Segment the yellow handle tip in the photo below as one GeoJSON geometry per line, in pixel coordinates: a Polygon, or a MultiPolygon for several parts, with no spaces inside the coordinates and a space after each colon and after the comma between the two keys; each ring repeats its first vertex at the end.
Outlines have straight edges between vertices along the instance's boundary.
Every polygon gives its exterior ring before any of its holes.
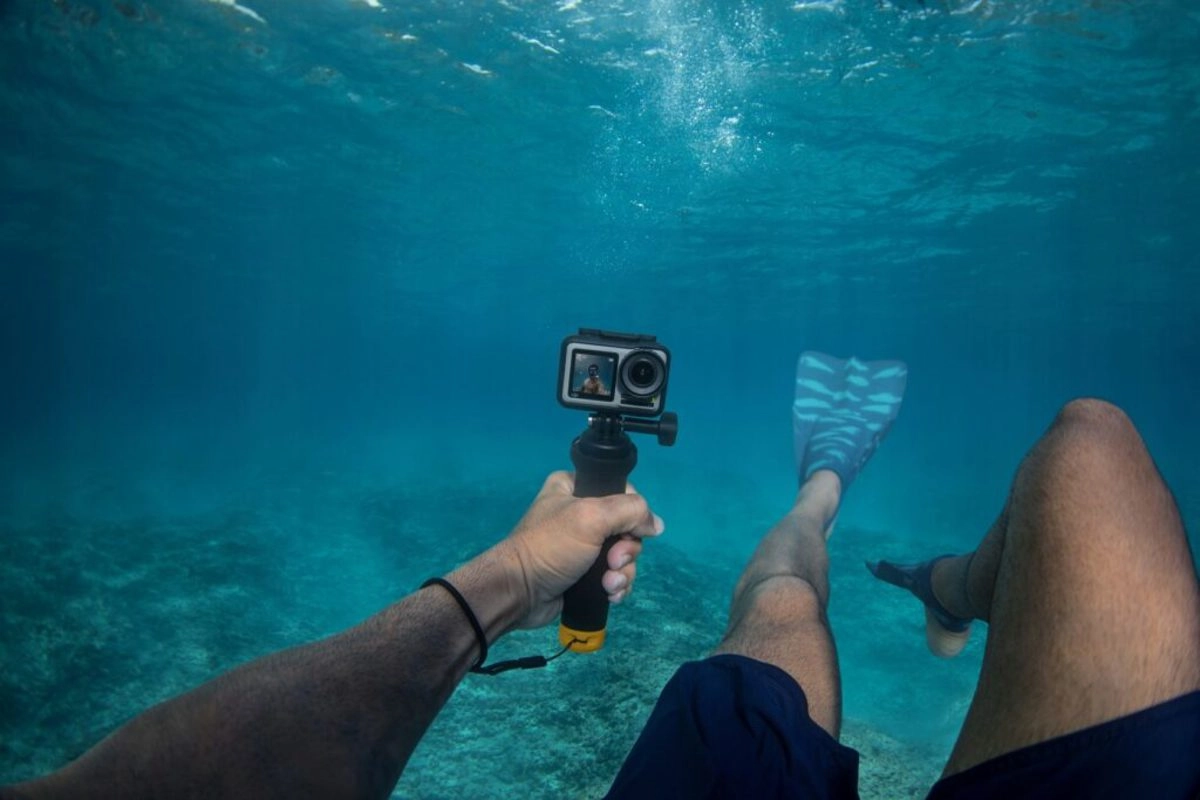
{"type": "Polygon", "coordinates": [[[559,641],[562,646],[568,648],[573,652],[582,653],[597,651],[602,648],[605,640],[606,631],[602,629],[598,631],[580,631],[569,628],[560,624],[559,631],[559,641]]]}

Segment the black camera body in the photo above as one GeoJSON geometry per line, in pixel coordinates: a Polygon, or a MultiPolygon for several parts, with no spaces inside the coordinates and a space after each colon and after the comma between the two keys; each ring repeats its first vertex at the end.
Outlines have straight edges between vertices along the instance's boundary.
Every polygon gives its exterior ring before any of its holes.
{"type": "Polygon", "coordinates": [[[603,414],[657,417],[664,411],[670,362],[670,352],[651,335],[614,332],[595,329],[580,329],[579,334],[566,337],[562,342],[558,382],[560,403],[564,406],[603,414]]]}

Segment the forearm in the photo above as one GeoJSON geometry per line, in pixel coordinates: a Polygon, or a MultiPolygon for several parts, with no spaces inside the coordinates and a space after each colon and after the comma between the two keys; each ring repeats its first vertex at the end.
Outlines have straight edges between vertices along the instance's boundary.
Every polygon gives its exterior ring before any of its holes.
{"type": "MultiPolygon", "coordinates": [[[[184,695],[153,708],[128,723],[75,762],[43,780],[14,788],[18,797],[188,797],[211,796],[298,797],[387,797],[423,733],[479,654],[475,637],[459,606],[442,587],[433,586],[408,597],[348,631],[322,641],[268,656],[236,669],[184,695]]],[[[490,643],[512,628],[526,610],[502,548],[494,548],[449,576],[479,617],[490,643]]]]}

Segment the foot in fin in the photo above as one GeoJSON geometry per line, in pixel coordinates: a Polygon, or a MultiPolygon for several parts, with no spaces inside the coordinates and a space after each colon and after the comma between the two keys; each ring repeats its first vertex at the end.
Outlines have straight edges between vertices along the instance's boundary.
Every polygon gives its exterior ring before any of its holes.
{"type": "Polygon", "coordinates": [[[843,494],[883,439],[900,410],[906,383],[907,367],[902,361],[881,361],[865,362],[852,358],[844,360],[813,351],[805,351],[798,360],[793,417],[795,453],[801,484],[818,470],[827,469],[838,474],[843,494]]]}
{"type": "Polygon", "coordinates": [[[971,619],[956,616],[949,612],[936,597],[932,588],[932,575],[935,564],[952,555],[944,555],[916,564],[899,564],[887,561],[867,562],[866,566],[876,578],[909,591],[925,605],[927,645],[934,654],[946,658],[955,656],[962,651],[968,638],[971,619]]]}

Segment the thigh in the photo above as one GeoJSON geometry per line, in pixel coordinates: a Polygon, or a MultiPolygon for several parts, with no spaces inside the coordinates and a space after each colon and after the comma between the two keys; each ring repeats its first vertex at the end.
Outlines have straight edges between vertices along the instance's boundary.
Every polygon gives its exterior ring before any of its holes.
{"type": "Polygon", "coordinates": [[[1005,537],[992,600],[987,644],[978,687],[945,774],[952,774],[1012,750],[1120,717],[1200,688],[1200,599],[1195,568],[1177,508],[1136,430],[1121,411],[1100,401],[1078,401],[1067,406],[1019,469],[1007,507],[1005,537]]]}

